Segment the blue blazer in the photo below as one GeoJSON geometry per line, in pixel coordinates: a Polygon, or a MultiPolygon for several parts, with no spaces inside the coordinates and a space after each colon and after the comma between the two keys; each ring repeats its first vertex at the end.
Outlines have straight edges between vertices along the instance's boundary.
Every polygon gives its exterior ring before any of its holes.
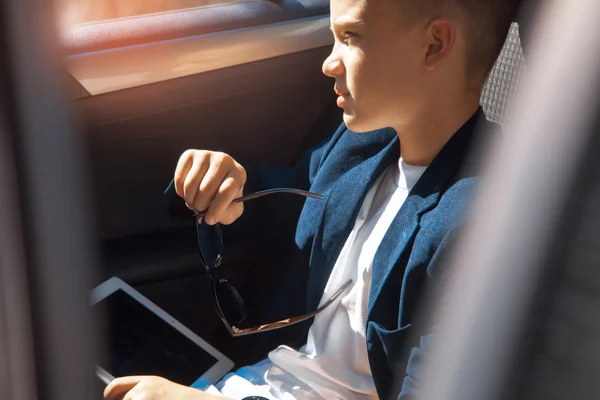
{"type": "MultiPolygon", "coordinates": [[[[421,372],[422,360],[426,353],[428,336],[432,334],[426,323],[419,323],[415,310],[422,297],[425,286],[439,285],[445,273],[442,261],[457,231],[464,223],[471,193],[475,184],[480,155],[467,153],[475,139],[474,132],[487,133],[484,113],[480,110],[450,139],[433,161],[413,188],[387,232],[377,252],[373,263],[366,332],[369,360],[378,395],[381,399],[393,398],[406,399],[416,390],[421,372]]],[[[325,196],[325,200],[308,199],[305,203],[297,227],[295,239],[298,253],[294,274],[281,293],[290,300],[277,302],[281,307],[275,318],[291,316],[291,303],[296,305],[296,313],[313,311],[317,308],[332,269],[353,226],[362,203],[372,183],[387,167],[399,162],[400,146],[397,134],[390,128],[367,133],[354,133],[342,125],[327,144],[308,155],[310,190],[325,196]]],[[[304,340],[310,324],[297,328],[302,334],[299,344],[304,340]]]]}
{"type": "MultiPolygon", "coordinates": [[[[411,191],[380,244],[373,263],[366,332],[369,361],[378,394],[381,399],[407,399],[415,392],[421,377],[421,369],[431,329],[415,311],[427,287],[439,285],[445,275],[444,255],[465,220],[469,202],[475,184],[481,152],[467,152],[481,135],[491,131],[480,108],[475,115],[451,138],[435,158],[411,191]]],[[[388,167],[398,162],[400,155],[399,138],[393,129],[384,129],[367,133],[354,133],[342,125],[327,143],[307,153],[299,162],[300,175],[307,178],[304,184],[296,178],[295,185],[325,196],[325,200],[309,199],[305,201],[296,227],[294,249],[296,253],[295,264],[274,305],[268,320],[280,319],[313,311],[317,308],[336,260],[353,226],[362,203],[372,183],[388,167]]],[[[280,330],[287,336],[285,342],[293,346],[304,345],[311,321],[280,330]]],[[[272,343],[273,337],[267,333],[259,335],[272,343]]],[[[275,206],[269,212],[278,213],[275,206]]],[[[290,215],[282,211],[281,218],[290,215]]]]}

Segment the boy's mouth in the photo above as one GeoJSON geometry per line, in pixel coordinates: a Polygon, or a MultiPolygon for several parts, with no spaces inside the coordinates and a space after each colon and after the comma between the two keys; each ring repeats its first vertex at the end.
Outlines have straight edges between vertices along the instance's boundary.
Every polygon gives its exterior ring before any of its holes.
{"type": "Polygon", "coordinates": [[[349,93],[345,91],[343,91],[337,88],[334,88],[334,92],[339,96],[341,97],[345,97],[349,95],[349,93]]]}
{"type": "Polygon", "coordinates": [[[349,97],[349,93],[345,93],[337,90],[335,91],[338,96],[337,100],[336,101],[337,106],[341,108],[344,108],[349,97]]]}

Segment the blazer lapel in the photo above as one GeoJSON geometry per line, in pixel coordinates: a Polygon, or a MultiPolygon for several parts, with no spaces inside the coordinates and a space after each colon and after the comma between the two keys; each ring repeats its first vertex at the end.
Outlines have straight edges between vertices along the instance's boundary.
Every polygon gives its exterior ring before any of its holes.
{"type": "Polygon", "coordinates": [[[365,197],[374,180],[389,166],[399,161],[399,145],[398,138],[396,135],[380,152],[362,162],[340,177],[326,199],[318,228],[313,241],[308,283],[307,308],[314,311],[320,301],[330,274],[345,242],[353,227],[358,213],[365,197]]]}
{"type": "MultiPolygon", "coordinates": [[[[400,259],[407,259],[412,247],[412,242],[418,230],[421,217],[424,213],[433,208],[438,201],[440,196],[439,192],[420,184],[420,180],[408,196],[386,233],[378,249],[373,262],[371,284],[368,309],[368,320],[370,320],[373,308],[381,294],[390,274],[400,259]]],[[[392,283],[398,286],[396,293],[400,293],[401,279],[397,282],[392,283]]],[[[423,179],[430,168],[428,168],[421,179],[423,179]]]]}

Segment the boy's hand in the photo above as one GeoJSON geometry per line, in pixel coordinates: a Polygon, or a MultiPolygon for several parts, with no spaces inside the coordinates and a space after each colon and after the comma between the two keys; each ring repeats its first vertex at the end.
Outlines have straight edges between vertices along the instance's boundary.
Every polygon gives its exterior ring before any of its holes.
{"type": "Polygon", "coordinates": [[[218,222],[224,224],[231,224],[243,214],[243,203],[231,203],[234,199],[243,195],[243,190],[246,179],[246,172],[243,167],[227,154],[200,150],[188,150],[183,153],[178,162],[174,178],[175,188],[178,195],[183,198],[189,208],[198,211],[208,211],[204,219],[208,224],[212,225],[218,222]]]}
{"type": "Polygon", "coordinates": [[[104,397],[107,400],[208,400],[224,400],[224,397],[214,396],[193,388],[177,384],[161,377],[153,376],[129,376],[118,378],[113,381],[105,388],[104,397]]]}

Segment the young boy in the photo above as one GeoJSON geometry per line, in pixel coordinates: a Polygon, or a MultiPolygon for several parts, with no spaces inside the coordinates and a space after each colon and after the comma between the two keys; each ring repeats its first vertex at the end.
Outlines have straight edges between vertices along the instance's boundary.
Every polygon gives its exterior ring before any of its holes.
{"type": "MultiPolygon", "coordinates": [[[[334,79],[338,106],[344,110],[344,122],[327,145],[312,154],[310,169],[311,190],[326,197],[324,201],[307,199],[297,227],[298,267],[295,281],[299,292],[290,293],[305,313],[313,311],[351,278],[353,283],[338,302],[316,316],[300,351],[282,345],[271,352],[266,360],[227,377],[217,386],[223,396],[239,399],[253,395],[276,399],[351,399],[406,398],[419,387],[420,369],[430,331],[415,323],[414,308],[425,285],[438,285],[445,274],[439,268],[440,258],[465,218],[467,200],[475,184],[473,170],[465,167],[466,154],[473,137],[476,119],[483,124],[479,102],[482,86],[502,46],[517,7],[517,0],[331,0],[331,26],[335,39],[334,49],[323,65],[323,72],[334,79]]],[[[205,222],[231,224],[243,213],[243,205],[231,201],[242,194],[247,175],[243,167],[227,155],[193,149],[182,154],[174,176],[176,191],[192,210],[207,210],[205,222]]],[[[109,399],[212,399],[210,394],[155,377],[127,377],[116,379],[104,393],[109,399]]]]}

